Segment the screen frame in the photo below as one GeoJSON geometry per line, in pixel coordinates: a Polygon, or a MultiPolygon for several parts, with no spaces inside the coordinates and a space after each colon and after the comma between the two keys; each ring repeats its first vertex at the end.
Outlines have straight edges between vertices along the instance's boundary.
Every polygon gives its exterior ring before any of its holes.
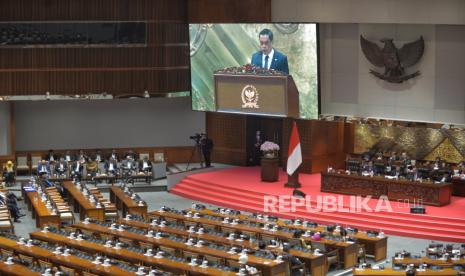
{"type": "MultiPolygon", "coordinates": [[[[316,32],[316,53],[317,75],[317,118],[298,118],[301,120],[319,120],[321,113],[321,81],[320,48],[320,23],[316,22],[283,22],[254,22],[253,23],[247,22],[242,23],[238,22],[231,23],[231,22],[214,22],[193,23],[191,22],[187,23],[188,33],[190,25],[209,24],[228,24],[232,25],[245,24],[281,24],[285,23],[308,24],[315,24],[316,32]]],[[[228,114],[228,113],[208,110],[201,110],[193,109],[192,96],[193,98],[192,87],[192,71],[190,51],[191,39],[190,33],[188,34],[189,42],[189,78],[190,94],[191,110],[198,112],[210,112],[215,113],[228,114]]],[[[248,114],[242,113],[229,113],[234,115],[255,116],[264,116],[262,115],[248,114]]]]}

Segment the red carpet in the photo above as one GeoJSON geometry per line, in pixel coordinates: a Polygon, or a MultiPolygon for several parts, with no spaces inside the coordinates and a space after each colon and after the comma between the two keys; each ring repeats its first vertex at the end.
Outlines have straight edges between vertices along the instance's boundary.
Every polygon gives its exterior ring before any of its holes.
{"type": "MultiPolygon", "coordinates": [[[[364,211],[355,213],[342,210],[328,212],[328,206],[323,206],[319,212],[310,212],[303,206],[297,207],[295,212],[272,212],[268,213],[285,218],[301,218],[324,224],[337,224],[356,227],[360,229],[380,230],[389,234],[427,239],[460,242],[465,243],[465,198],[459,197],[452,197],[452,203],[443,207],[426,206],[426,214],[410,214],[409,206],[403,206],[396,201],[389,202],[392,212],[388,211],[374,212],[364,211]]],[[[185,178],[170,191],[178,195],[212,204],[247,211],[264,213],[264,195],[292,195],[292,189],[284,188],[286,177],[285,172],[280,171],[280,181],[274,183],[260,182],[260,167],[239,167],[192,175],[185,178]]],[[[301,189],[307,196],[311,196],[311,206],[316,209],[317,203],[317,196],[334,195],[336,194],[320,193],[320,174],[300,174],[300,181],[302,185],[301,189]]],[[[336,195],[343,199],[343,206],[348,209],[350,201],[350,196],[336,195]]],[[[378,199],[370,199],[367,204],[373,210],[377,204],[378,199]]]]}

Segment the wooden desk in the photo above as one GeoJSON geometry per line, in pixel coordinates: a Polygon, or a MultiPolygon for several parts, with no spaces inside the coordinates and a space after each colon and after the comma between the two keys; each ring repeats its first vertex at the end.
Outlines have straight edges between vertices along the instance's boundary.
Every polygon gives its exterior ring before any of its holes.
{"type": "MultiPolygon", "coordinates": [[[[127,231],[122,231],[112,230],[103,226],[95,224],[85,224],[80,222],[73,225],[73,227],[94,232],[95,233],[101,233],[145,243],[152,244],[158,246],[164,246],[177,249],[184,251],[187,251],[203,255],[209,255],[225,259],[233,260],[237,262],[239,259],[239,255],[233,255],[223,251],[207,247],[208,246],[201,247],[189,246],[181,242],[174,241],[166,238],[157,239],[148,237],[127,231]]],[[[255,256],[249,255],[248,263],[256,267],[261,270],[264,276],[273,275],[284,275],[287,267],[287,262],[281,262],[277,263],[272,260],[260,258],[255,256]]]]}
{"type": "Polygon", "coordinates": [[[22,276],[26,275],[31,276],[41,276],[41,273],[37,272],[34,271],[23,265],[17,264],[7,265],[4,261],[0,261],[0,275],[17,276],[22,276]]]}
{"type": "MultiPolygon", "coordinates": [[[[386,268],[382,270],[366,269],[358,269],[354,268],[352,272],[353,275],[364,276],[397,276],[406,275],[406,271],[404,270],[394,270],[390,268],[386,268]]],[[[415,275],[426,276],[454,276],[458,275],[458,271],[452,269],[448,269],[436,270],[427,269],[426,271],[417,271],[416,270],[415,275]]]]}
{"type": "Polygon", "coordinates": [[[36,220],[36,227],[41,228],[45,225],[54,225],[61,228],[61,222],[59,214],[52,214],[50,210],[46,208],[46,206],[39,195],[36,191],[33,192],[26,192],[27,197],[28,210],[32,212],[32,218],[36,220]]]}
{"type": "Polygon", "coordinates": [[[452,195],[457,196],[465,197],[465,179],[462,179],[458,177],[453,177],[452,180],[453,189],[452,191],[452,195]]]}
{"type": "Polygon", "coordinates": [[[104,207],[98,209],[95,204],[91,203],[73,183],[69,181],[63,183],[63,188],[67,191],[69,199],[69,204],[74,206],[74,212],[80,212],[80,220],[84,220],[87,217],[95,219],[101,221],[105,221],[105,211],[104,207]]]}
{"type": "Polygon", "coordinates": [[[449,267],[449,268],[455,265],[465,265],[465,259],[461,258],[457,260],[450,260],[434,259],[426,257],[418,258],[409,258],[397,259],[394,257],[392,257],[392,262],[393,264],[404,265],[414,264],[417,268],[420,264],[423,264],[434,265],[446,268],[449,267]]]}
{"type": "MultiPolygon", "coordinates": [[[[359,233],[348,235],[357,239],[358,243],[365,245],[366,254],[373,255],[376,262],[385,259],[387,255],[387,237],[380,238],[378,237],[369,237],[366,233],[362,232],[357,232],[359,233]]],[[[219,213],[209,209],[199,210],[190,210],[193,212],[198,212],[201,214],[213,216],[223,217],[227,217],[235,219],[239,219],[243,221],[248,221],[258,223],[265,223],[264,220],[260,220],[243,214],[237,215],[228,215],[219,213]]],[[[317,226],[316,228],[310,227],[305,227],[301,225],[298,226],[290,224],[286,224],[284,220],[278,218],[277,224],[282,227],[286,227],[292,229],[299,229],[305,231],[309,230],[314,232],[318,231],[324,233],[326,232],[326,228],[322,226],[317,226]]]]}
{"type": "MultiPolygon", "coordinates": [[[[158,227],[154,227],[147,223],[142,222],[138,221],[119,219],[117,222],[120,224],[128,225],[134,227],[142,229],[151,229],[166,233],[187,237],[199,238],[203,240],[225,245],[230,246],[232,245],[246,248],[254,250],[258,250],[258,244],[247,241],[230,240],[225,237],[215,236],[217,235],[211,235],[206,233],[201,235],[194,233],[190,233],[185,230],[180,229],[167,226],[162,228],[158,227]]],[[[289,253],[301,259],[305,262],[307,268],[310,268],[311,274],[314,275],[325,275],[326,271],[326,256],[322,255],[319,256],[297,250],[291,249],[289,253]]],[[[276,249],[269,249],[278,253],[282,253],[282,250],[276,249]]]]}
{"type": "Polygon", "coordinates": [[[82,251],[93,253],[100,253],[109,257],[122,260],[133,263],[142,263],[147,266],[155,266],[169,272],[180,274],[185,274],[185,272],[193,272],[200,275],[213,275],[232,276],[236,273],[221,270],[214,268],[203,268],[196,266],[191,266],[186,263],[171,260],[167,258],[162,258],[158,259],[153,257],[149,257],[123,248],[117,249],[106,247],[104,245],[83,240],[83,241],[72,240],[61,235],[49,232],[45,233],[39,231],[37,232],[30,233],[31,238],[55,244],[64,244],[71,248],[75,248],[82,251]]]}
{"type": "Polygon", "coordinates": [[[429,182],[423,182],[423,183],[404,180],[392,180],[381,177],[375,177],[351,175],[331,173],[322,173],[321,178],[321,192],[338,193],[343,194],[367,196],[369,195],[375,198],[385,195],[390,200],[402,200],[403,202],[407,200],[411,203],[419,203],[427,205],[441,206],[449,204],[451,199],[452,187],[452,183],[441,183],[437,184],[429,182]]]}
{"type": "Polygon", "coordinates": [[[142,216],[143,218],[147,218],[147,205],[141,206],[124,192],[121,188],[113,185],[110,189],[110,201],[116,205],[117,209],[122,210],[123,217],[125,217],[127,213],[132,214],[136,214],[142,216]]]}
{"type": "Polygon", "coordinates": [[[116,275],[124,276],[127,275],[136,275],[136,274],[120,268],[116,266],[105,267],[101,265],[97,265],[88,260],[77,257],[72,255],[68,256],[56,255],[52,252],[40,247],[36,246],[29,247],[25,245],[19,245],[17,241],[2,237],[0,237],[0,247],[12,251],[25,255],[33,257],[37,259],[45,260],[53,263],[57,265],[61,265],[81,271],[89,271],[96,274],[101,275],[109,275],[107,276],[116,275]]]}
{"type": "MultiPolygon", "coordinates": [[[[184,217],[184,215],[167,212],[151,211],[148,216],[162,217],[169,218],[181,221],[186,221],[204,224],[209,225],[213,225],[217,226],[221,229],[225,229],[228,231],[236,231],[236,230],[255,233],[259,235],[259,236],[266,235],[277,237],[284,240],[289,240],[293,238],[293,234],[289,232],[277,231],[275,232],[262,229],[258,227],[251,226],[242,224],[233,225],[229,224],[224,224],[220,221],[211,220],[206,218],[199,218],[197,219],[184,217]]],[[[321,239],[320,243],[321,242],[325,244],[339,249],[342,260],[344,264],[344,268],[348,268],[352,267],[356,264],[358,248],[357,244],[348,243],[344,242],[332,241],[325,239],[321,239]]],[[[311,240],[309,236],[309,238],[304,238],[309,241],[311,240]]]]}

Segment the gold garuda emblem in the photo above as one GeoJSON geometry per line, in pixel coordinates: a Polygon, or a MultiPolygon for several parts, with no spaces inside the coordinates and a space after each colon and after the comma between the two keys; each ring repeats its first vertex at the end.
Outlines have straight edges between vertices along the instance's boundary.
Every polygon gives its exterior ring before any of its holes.
{"type": "Polygon", "coordinates": [[[255,86],[251,85],[246,85],[242,90],[241,96],[242,102],[242,108],[253,108],[258,109],[259,107],[258,102],[259,98],[259,94],[255,86]]]}

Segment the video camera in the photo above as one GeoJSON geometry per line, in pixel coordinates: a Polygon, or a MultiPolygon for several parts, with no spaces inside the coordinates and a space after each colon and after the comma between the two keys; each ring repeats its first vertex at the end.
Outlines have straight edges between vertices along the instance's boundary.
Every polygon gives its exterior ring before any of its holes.
{"type": "Polygon", "coordinates": [[[195,141],[197,145],[198,143],[199,145],[201,138],[202,140],[202,136],[205,134],[203,133],[197,133],[189,137],[191,139],[195,141]]]}

